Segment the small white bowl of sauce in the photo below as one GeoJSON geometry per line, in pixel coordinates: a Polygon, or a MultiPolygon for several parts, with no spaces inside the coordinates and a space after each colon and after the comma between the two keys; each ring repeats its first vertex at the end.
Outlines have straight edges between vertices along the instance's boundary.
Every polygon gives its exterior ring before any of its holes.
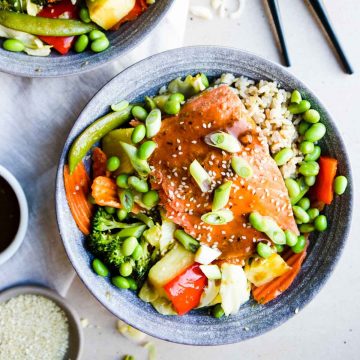
{"type": "Polygon", "coordinates": [[[4,263],[16,253],[22,243],[25,236],[28,225],[28,206],[26,198],[21,186],[17,180],[7,169],[0,165],[0,226],[1,230],[0,241],[0,265],[4,263]]]}

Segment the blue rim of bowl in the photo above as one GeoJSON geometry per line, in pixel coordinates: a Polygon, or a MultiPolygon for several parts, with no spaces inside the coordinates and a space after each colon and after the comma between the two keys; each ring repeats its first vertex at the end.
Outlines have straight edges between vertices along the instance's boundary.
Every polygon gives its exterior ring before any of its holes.
{"type": "MultiPolygon", "coordinates": [[[[199,51],[211,53],[216,52],[230,53],[240,58],[243,57],[262,64],[260,68],[265,64],[285,77],[298,84],[298,89],[306,94],[308,99],[324,114],[339,145],[344,151],[342,155],[347,177],[349,181],[347,192],[348,201],[346,205],[347,217],[340,244],[335,254],[331,254],[331,259],[326,258],[320,263],[316,262],[317,267],[326,266],[326,270],[316,282],[310,291],[301,293],[302,297],[300,302],[296,297],[286,297],[294,302],[291,312],[288,308],[283,310],[279,317],[264,327],[253,331],[245,327],[237,329],[241,334],[238,338],[222,339],[196,339],[176,337],[176,332],[165,332],[159,336],[157,327],[148,328],[142,322],[138,323],[132,318],[125,316],[113,308],[104,294],[96,293],[96,289],[92,288],[90,281],[82,276],[82,269],[77,265],[75,256],[69,250],[64,239],[63,244],[68,257],[80,278],[85,285],[98,301],[117,317],[132,326],[152,336],[168,341],[186,345],[215,346],[235,343],[259,336],[279,326],[291,318],[309,303],[323,287],[334,270],[345,246],[351,225],[353,202],[353,187],[352,174],[349,160],[343,140],[331,116],[322,103],[310,88],[280,65],[252,53],[230,47],[212,46],[190,46],[166,51],[149,57],[134,64],[121,72],[99,90],[84,108],[79,116],[80,120],[90,107],[91,102],[101,99],[102,94],[108,92],[119,77],[123,77],[134,70],[152,62],[170,56],[177,58],[186,54],[199,51]]],[[[56,209],[59,232],[62,238],[61,225],[59,221],[60,201],[59,189],[63,186],[63,177],[62,170],[67,154],[70,145],[79,133],[73,134],[77,121],[76,121],[65,143],[60,159],[56,177],[56,209]]],[[[273,310],[279,310],[279,300],[274,300],[275,305],[273,310]]],[[[298,288],[303,289],[307,285],[303,282],[298,284],[298,288]]],[[[264,315],[267,306],[263,306],[263,311],[259,315],[264,315]]],[[[278,299],[285,297],[286,291],[278,299]]],[[[306,260],[311,257],[309,253],[306,260]]],[[[266,77],[272,79],[271,75],[266,77]]]]}
{"type": "Polygon", "coordinates": [[[0,56],[0,72],[23,77],[36,78],[51,78],[64,77],[72,75],[82,74],[106,65],[125,55],[132,50],[148,37],[164,17],[176,0],[166,0],[161,2],[162,10],[159,14],[155,11],[150,14],[145,14],[151,10],[149,9],[137,19],[122,26],[129,26],[130,23],[135,23],[145,16],[148,22],[147,27],[142,31],[136,31],[120,49],[117,45],[112,46],[110,41],[110,46],[106,51],[99,53],[90,53],[84,58],[81,56],[85,53],[77,54],[69,54],[64,56],[60,55],[44,57],[36,57],[21,53],[10,53],[4,50],[5,56],[0,56]],[[40,61],[47,59],[51,61],[58,60],[57,66],[53,66],[50,70],[46,68],[47,63],[40,65],[35,64],[36,58],[40,61]],[[66,59],[71,58],[71,67],[61,63],[61,59],[66,59]],[[24,56],[34,61],[30,64],[24,60],[24,56]],[[9,66],[10,61],[14,61],[13,66],[9,66]],[[62,68],[62,72],[58,73],[59,66],[62,68]],[[7,53],[10,59],[5,61],[7,53]],[[25,66],[16,66],[22,62],[25,66]],[[76,69],[72,70],[75,63],[76,69]],[[76,59],[73,57],[79,57],[76,59]]]}

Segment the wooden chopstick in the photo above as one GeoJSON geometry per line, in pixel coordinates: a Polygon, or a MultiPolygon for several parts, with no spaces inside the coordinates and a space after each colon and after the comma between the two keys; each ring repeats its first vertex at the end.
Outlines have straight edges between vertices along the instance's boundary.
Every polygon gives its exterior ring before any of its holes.
{"type": "Polygon", "coordinates": [[[322,0],[308,0],[322,24],[330,39],[341,61],[343,66],[346,73],[351,74],[354,72],[350,63],[345,54],[333,28],[323,4],[322,0]]]}
{"type": "Polygon", "coordinates": [[[282,23],[281,21],[279,5],[277,0],[267,0],[268,4],[276,30],[280,45],[285,66],[290,67],[291,65],[289,56],[285,39],[282,23]]]}

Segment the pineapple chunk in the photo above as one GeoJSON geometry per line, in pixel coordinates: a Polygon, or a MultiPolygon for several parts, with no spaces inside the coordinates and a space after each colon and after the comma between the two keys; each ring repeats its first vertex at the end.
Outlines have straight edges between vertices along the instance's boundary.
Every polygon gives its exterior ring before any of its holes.
{"type": "Polygon", "coordinates": [[[115,25],[132,10],[135,5],[136,0],[88,0],[86,1],[89,12],[91,20],[104,29],[107,30],[115,25]]]}
{"type": "Polygon", "coordinates": [[[245,273],[248,280],[257,287],[265,284],[282,275],[290,269],[290,268],[280,255],[274,253],[268,258],[264,259],[259,257],[254,259],[250,264],[246,265],[245,269],[245,273]]]}

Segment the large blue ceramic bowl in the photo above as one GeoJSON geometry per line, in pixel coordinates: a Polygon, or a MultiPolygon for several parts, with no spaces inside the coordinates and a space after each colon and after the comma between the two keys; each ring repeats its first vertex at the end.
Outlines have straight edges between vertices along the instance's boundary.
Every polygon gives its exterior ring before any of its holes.
{"type": "Polygon", "coordinates": [[[28,77],[57,77],[81,73],[91,70],[115,59],[121,56],[139,44],[156,26],[171,6],[174,0],[159,0],[151,6],[135,20],[124,24],[116,31],[109,31],[107,34],[110,42],[110,46],[106,51],[99,53],[94,53],[90,50],[78,54],[73,51],[66,55],[62,56],[53,51],[49,57],[36,57],[27,55],[24,53],[13,53],[6,51],[0,46],[0,71],[16,75],[28,77]]]}
{"type": "Polygon", "coordinates": [[[261,334],[278,326],[290,318],[313,298],[328,279],[340,256],[349,230],[352,206],[352,185],[349,161],[341,138],[331,117],[319,100],[305,85],[281,67],[257,56],[234,49],[214,47],[188,47],[162,53],[142,61],[125,70],[103,87],[81,113],[70,133],[61,156],[56,183],[56,202],[58,222],[62,239],[69,258],[81,279],[97,299],[116,316],[133,326],[153,336],[173,342],[198,345],[216,345],[238,342],[261,334]],[[208,315],[206,311],[194,311],[184,316],[161,316],[150,305],[143,302],[133,292],[118,289],[111,284],[109,280],[97,276],[91,269],[92,256],[84,247],[85,238],[78,229],[72,217],[66,199],[62,174],[70,145],[79,134],[96,119],[109,111],[109,105],[123,99],[135,102],[142,99],[145,94],[155,94],[160,87],[176,77],[202,72],[210,76],[218,76],[225,72],[242,75],[255,79],[268,79],[275,80],[283,87],[290,90],[295,88],[299,89],[321,114],[323,123],[327,126],[327,134],[321,142],[323,153],[336,157],[339,161],[339,172],[349,177],[349,187],[344,195],[336,198],[332,205],[326,208],[326,214],[329,220],[329,228],[325,233],[313,233],[308,255],[300,273],[293,285],[283,294],[265,306],[258,305],[252,300],[242,306],[238,315],[216,319],[208,315]]]}

